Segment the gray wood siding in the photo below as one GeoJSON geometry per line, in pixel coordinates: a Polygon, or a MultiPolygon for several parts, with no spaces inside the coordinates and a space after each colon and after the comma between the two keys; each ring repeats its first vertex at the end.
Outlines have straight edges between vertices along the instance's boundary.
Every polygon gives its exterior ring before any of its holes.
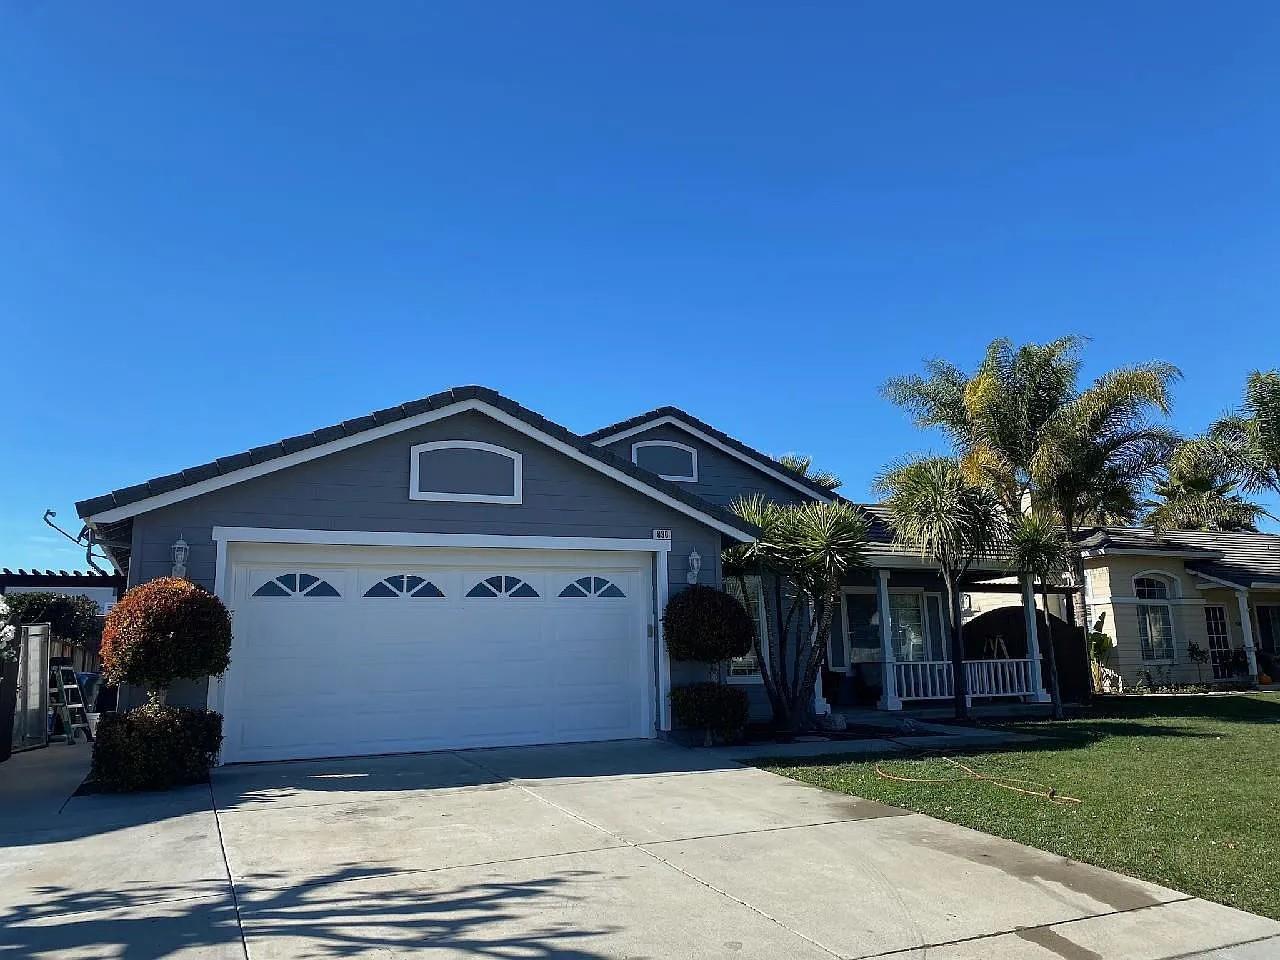
{"type": "Polygon", "coordinates": [[[698,482],[685,484],[691,491],[711,502],[724,506],[741,497],[759,493],[777,502],[786,503],[806,502],[810,497],[732,456],[725,453],[674,425],[667,424],[654,427],[621,440],[605,445],[605,449],[624,459],[630,460],[632,444],[643,440],[672,440],[694,447],[698,453],[698,482]]]}
{"type": "MultiPolygon", "coordinates": [[[[191,547],[188,577],[212,590],[217,556],[211,528],[222,526],[455,534],[623,538],[649,538],[656,527],[673,531],[668,574],[672,593],[686,586],[687,555],[695,548],[702,558],[701,583],[720,586],[720,533],[623,485],[527,436],[475,412],[467,412],[139,515],[134,522],[130,585],[170,574],[172,544],[181,536],[191,547]],[[416,443],[455,439],[482,440],[523,454],[523,504],[478,504],[409,500],[410,447],[416,443]]],[[[205,682],[176,686],[169,695],[174,704],[204,703],[205,682]]]]}

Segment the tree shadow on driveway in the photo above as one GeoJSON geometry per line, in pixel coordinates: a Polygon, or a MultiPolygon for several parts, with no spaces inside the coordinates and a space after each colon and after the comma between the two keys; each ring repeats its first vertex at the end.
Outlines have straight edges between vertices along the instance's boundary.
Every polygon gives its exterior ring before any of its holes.
{"type": "Polygon", "coordinates": [[[423,954],[592,960],[601,956],[582,942],[611,932],[612,927],[555,923],[556,911],[582,898],[568,888],[594,879],[589,871],[565,871],[522,881],[478,880],[450,886],[447,879],[427,873],[399,872],[348,866],[299,885],[276,888],[238,883],[234,900],[227,882],[172,885],[141,884],[122,891],[44,887],[40,906],[19,905],[0,913],[0,956],[65,958],[117,956],[135,959],[240,957],[247,952],[254,957],[345,957],[423,954]]]}

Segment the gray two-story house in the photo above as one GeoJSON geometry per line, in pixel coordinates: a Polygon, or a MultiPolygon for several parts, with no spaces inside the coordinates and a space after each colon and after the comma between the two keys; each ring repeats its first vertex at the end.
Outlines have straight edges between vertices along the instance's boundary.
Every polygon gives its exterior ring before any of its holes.
{"type": "MultiPolygon", "coordinates": [[[[485,387],[460,387],[80,502],[76,507],[95,538],[133,585],[177,572],[217,593],[234,613],[232,665],[224,676],[173,688],[170,702],[207,705],[225,714],[224,762],[660,736],[671,728],[669,694],[673,684],[706,677],[705,666],[670,663],[662,641],[661,613],[670,595],[694,582],[722,586],[720,555],[724,545],[751,540],[757,532],[728,508],[736,498],[756,492],[786,503],[834,497],[823,486],[676,408],[662,408],[582,437],[485,387]]],[[[941,583],[927,561],[894,542],[878,508],[866,506],[872,526],[870,566],[848,577],[815,707],[900,706],[952,697],[941,583]]],[[[1023,584],[1027,631],[1009,647],[966,663],[972,696],[1044,700],[1033,604],[1023,584]]],[[[725,665],[726,680],[753,689],[756,715],[767,714],[757,663],[750,656],[725,665]]],[[[766,616],[758,595],[742,598],[757,620],[766,616]]]]}

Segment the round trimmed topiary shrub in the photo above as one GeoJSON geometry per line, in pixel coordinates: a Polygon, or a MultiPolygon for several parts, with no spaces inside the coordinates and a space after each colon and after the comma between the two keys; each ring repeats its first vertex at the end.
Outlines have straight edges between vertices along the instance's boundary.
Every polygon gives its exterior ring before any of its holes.
{"type": "Polygon", "coordinates": [[[169,706],[164,703],[165,689],[176,679],[199,679],[224,672],[229,665],[232,635],[229,612],[220,600],[205,589],[180,578],[162,578],[131,588],[109,613],[104,626],[101,649],[104,677],[113,682],[146,686],[150,698],[145,705],[125,713],[103,717],[98,728],[92,759],[91,780],[99,789],[118,791],[162,789],[206,780],[222,740],[222,716],[214,711],[169,706]]]}
{"type": "Polygon", "coordinates": [[[671,692],[671,700],[673,716],[678,726],[691,729],[700,729],[706,731],[705,742],[709,746],[713,740],[734,740],[746,725],[749,713],[749,700],[746,691],[740,687],[708,682],[701,682],[674,688],[671,692]]]}
{"type": "Polygon", "coordinates": [[[223,673],[229,665],[232,634],[229,614],[221,600],[203,588],[179,578],[168,577],[157,579],[130,589],[106,617],[100,652],[104,674],[110,682],[138,684],[147,688],[153,699],[162,700],[164,690],[176,679],[197,679],[223,673]]]}
{"type": "Polygon", "coordinates": [[[753,623],[742,603],[725,591],[702,585],[692,585],[669,599],[663,617],[664,633],[669,655],[673,660],[715,663],[750,653],[753,645],[753,623]]]}

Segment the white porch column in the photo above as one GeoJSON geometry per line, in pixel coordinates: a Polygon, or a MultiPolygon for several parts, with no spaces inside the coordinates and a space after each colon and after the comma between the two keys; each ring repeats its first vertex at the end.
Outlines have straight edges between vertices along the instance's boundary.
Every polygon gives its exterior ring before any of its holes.
{"type": "Polygon", "coordinates": [[[1248,601],[1248,592],[1240,589],[1237,593],[1243,639],[1243,646],[1246,654],[1250,676],[1256,683],[1259,673],[1252,624],[1248,601]]]}
{"type": "Polygon", "coordinates": [[[813,698],[813,708],[816,716],[825,716],[831,714],[832,710],[830,703],[825,699],[823,688],[823,672],[820,668],[816,677],[813,698]]]}
{"type": "Polygon", "coordinates": [[[880,708],[886,710],[901,710],[902,702],[899,698],[896,686],[895,658],[889,597],[889,587],[890,569],[880,567],[877,571],[877,584],[876,591],[882,653],[882,664],[883,676],[880,708]]]}
{"type": "MultiPolygon", "coordinates": [[[[815,716],[826,716],[832,713],[831,705],[825,698],[823,688],[823,671],[820,667],[816,676],[812,703],[815,716]]],[[[814,611],[812,607],[806,606],[806,613],[809,619],[807,629],[813,630],[815,626],[814,617],[814,611]]]]}
{"type": "MultiPolygon", "coordinates": [[[[1034,702],[1047,702],[1051,700],[1043,681],[1041,666],[1041,653],[1038,632],[1038,617],[1036,604],[1034,576],[1028,574],[1021,577],[1023,605],[1027,644],[1027,653],[1030,663],[1032,686],[1034,691],[1033,698],[1034,702]]],[[[1048,642],[1052,642],[1051,635],[1048,642]]]]}
{"type": "Polygon", "coordinates": [[[670,695],[672,686],[670,660],[665,641],[662,618],[668,601],[669,587],[668,550],[658,549],[655,553],[655,617],[651,630],[656,649],[657,695],[657,731],[668,732],[672,729],[670,695]]]}

